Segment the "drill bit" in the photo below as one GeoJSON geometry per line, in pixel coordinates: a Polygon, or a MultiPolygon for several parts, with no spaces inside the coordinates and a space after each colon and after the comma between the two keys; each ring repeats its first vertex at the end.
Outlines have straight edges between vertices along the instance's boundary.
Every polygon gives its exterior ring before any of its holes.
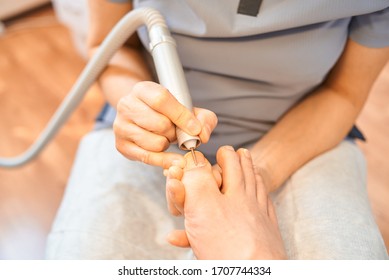
{"type": "Polygon", "coordinates": [[[192,156],[193,159],[196,166],[198,165],[197,159],[194,151],[194,148],[190,148],[190,149],[192,156]]]}

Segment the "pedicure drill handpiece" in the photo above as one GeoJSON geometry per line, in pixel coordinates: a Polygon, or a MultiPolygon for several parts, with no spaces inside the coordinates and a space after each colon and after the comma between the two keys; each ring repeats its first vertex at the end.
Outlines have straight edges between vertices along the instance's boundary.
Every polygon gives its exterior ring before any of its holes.
{"type": "MultiPolygon", "coordinates": [[[[176,50],[176,45],[174,40],[171,36],[170,32],[167,27],[159,25],[149,31],[150,47],[154,63],[160,84],[167,88],[178,101],[191,111],[192,109],[192,101],[186,81],[183,69],[176,50]]],[[[197,165],[197,161],[194,150],[201,144],[200,138],[197,136],[193,136],[186,133],[177,127],[176,130],[177,139],[179,148],[183,150],[190,150],[195,164],[197,165]]]]}

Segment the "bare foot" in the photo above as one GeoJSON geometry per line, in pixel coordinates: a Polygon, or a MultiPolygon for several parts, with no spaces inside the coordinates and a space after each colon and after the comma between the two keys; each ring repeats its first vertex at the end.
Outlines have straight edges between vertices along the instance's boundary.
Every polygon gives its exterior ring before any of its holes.
{"type": "Polygon", "coordinates": [[[220,180],[216,177],[211,165],[200,152],[196,152],[198,163],[196,167],[190,154],[185,155],[187,163],[184,170],[175,165],[169,169],[167,183],[167,194],[171,202],[168,209],[183,213],[185,218],[185,231],[174,231],[169,238],[170,243],[177,246],[191,246],[194,253],[198,259],[282,259],[286,257],[273,206],[267,195],[265,188],[259,176],[255,176],[251,157],[248,151],[244,149],[235,152],[232,147],[226,146],[218,150],[217,159],[221,172],[222,192],[220,188],[220,180]]]}

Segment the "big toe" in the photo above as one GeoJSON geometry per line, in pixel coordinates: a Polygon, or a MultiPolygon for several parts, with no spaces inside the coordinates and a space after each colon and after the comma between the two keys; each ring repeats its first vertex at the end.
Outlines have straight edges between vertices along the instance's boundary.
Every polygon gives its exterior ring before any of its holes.
{"type": "Polygon", "coordinates": [[[210,164],[203,154],[201,152],[197,151],[192,151],[194,152],[189,152],[184,156],[186,160],[186,164],[185,169],[186,171],[197,168],[203,167],[209,165],[211,165],[210,164]]]}
{"type": "Polygon", "coordinates": [[[193,155],[191,151],[185,155],[186,163],[186,167],[185,165],[183,180],[184,184],[189,185],[197,185],[210,184],[215,180],[213,175],[212,166],[202,153],[195,150],[193,155]]]}
{"type": "Polygon", "coordinates": [[[202,201],[212,198],[208,195],[204,196],[204,193],[210,194],[215,193],[219,193],[219,188],[213,174],[212,167],[208,160],[204,156],[201,152],[195,151],[193,156],[192,152],[190,152],[185,155],[186,162],[185,171],[183,176],[182,181],[185,186],[186,194],[186,205],[188,201],[196,203],[202,201]]]}

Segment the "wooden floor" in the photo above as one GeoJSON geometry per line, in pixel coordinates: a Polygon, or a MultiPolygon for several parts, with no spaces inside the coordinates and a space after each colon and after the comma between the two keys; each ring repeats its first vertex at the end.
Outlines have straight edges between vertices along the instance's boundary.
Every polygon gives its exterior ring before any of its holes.
{"type": "MultiPolygon", "coordinates": [[[[15,156],[27,148],[42,129],[83,68],[84,62],[74,50],[68,31],[56,21],[51,11],[44,10],[27,16],[11,25],[7,34],[0,37],[0,156],[15,156]],[[43,15],[45,19],[37,24],[36,20],[30,16],[43,15]]],[[[57,136],[40,155],[36,160],[24,167],[13,169],[0,169],[0,259],[42,259],[46,237],[61,199],[80,137],[92,128],[94,118],[103,102],[101,95],[97,88],[93,87],[81,105],[57,136]]],[[[367,156],[369,177],[368,186],[372,204],[379,225],[389,247],[389,163],[387,159],[389,155],[389,63],[374,87],[367,105],[358,122],[368,139],[368,143],[360,144],[367,156]]]]}
{"type": "MultiPolygon", "coordinates": [[[[52,12],[45,9],[17,21],[9,27],[9,32],[0,38],[0,156],[15,156],[25,150],[32,142],[43,128],[77,78],[85,63],[74,49],[68,30],[57,22],[52,12]],[[34,17],[40,15],[39,20],[34,17]]],[[[96,86],[91,88],[81,105],[55,138],[40,155],[36,160],[20,168],[6,170],[0,168],[0,259],[42,259],[46,237],[61,199],[80,137],[92,128],[93,122],[103,103],[102,97],[96,86]]]]}

